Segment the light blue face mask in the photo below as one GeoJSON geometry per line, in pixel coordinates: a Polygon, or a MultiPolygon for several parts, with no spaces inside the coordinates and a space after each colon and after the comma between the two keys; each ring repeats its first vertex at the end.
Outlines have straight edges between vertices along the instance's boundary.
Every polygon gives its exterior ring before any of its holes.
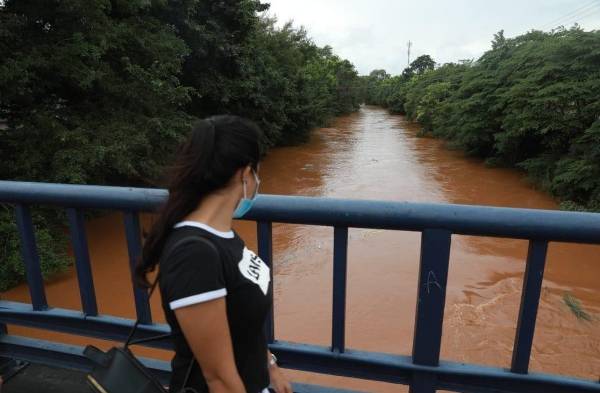
{"type": "Polygon", "coordinates": [[[251,208],[255,200],[258,193],[258,189],[260,184],[260,181],[255,171],[252,170],[254,177],[256,181],[256,188],[253,197],[249,199],[247,196],[246,182],[243,183],[243,189],[244,195],[233,214],[233,218],[237,219],[243,217],[251,208]]]}

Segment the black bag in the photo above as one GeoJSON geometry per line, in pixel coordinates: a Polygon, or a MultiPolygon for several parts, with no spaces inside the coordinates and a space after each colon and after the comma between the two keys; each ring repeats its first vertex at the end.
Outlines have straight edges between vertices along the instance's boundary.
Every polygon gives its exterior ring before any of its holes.
{"type": "MultiPolygon", "coordinates": [[[[137,319],[123,347],[113,347],[107,353],[89,344],[84,350],[84,356],[91,360],[95,365],[91,373],[86,376],[87,383],[95,393],[167,393],[167,391],[157,379],[134,355],[129,349],[128,346],[144,342],[155,341],[170,337],[171,333],[137,340],[132,340],[139,323],[137,319]]],[[[194,239],[204,241],[216,250],[215,246],[208,240],[199,236],[189,236],[177,242],[171,249],[175,249],[178,245],[194,239]]],[[[186,388],[195,360],[192,358],[185,377],[182,392],[195,392],[195,389],[186,388]]],[[[150,298],[158,283],[160,271],[148,294],[150,298]]]]}

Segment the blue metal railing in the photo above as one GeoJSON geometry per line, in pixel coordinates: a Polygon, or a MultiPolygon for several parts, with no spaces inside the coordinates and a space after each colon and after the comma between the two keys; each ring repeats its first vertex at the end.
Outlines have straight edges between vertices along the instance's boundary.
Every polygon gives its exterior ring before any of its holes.
{"type": "MultiPolygon", "coordinates": [[[[334,233],[332,334],[331,347],[276,341],[272,309],[266,325],[270,348],[278,357],[283,367],[294,369],[410,385],[413,393],[431,393],[441,389],[463,392],[600,392],[600,382],[528,372],[529,363],[548,243],[552,241],[600,244],[600,214],[475,206],[366,201],[261,195],[246,218],[257,222],[259,256],[272,267],[272,222],[330,226],[334,233]],[[453,234],[526,239],[529,244],[511,368],[503,369],[443,361],[439,360],[451,240],[453,234]],[[361,351],[345,348],[346,283],[348,232],[349,227],[413,231],[422,232],[415,328],[412,356],[361,351]]],[[[32,304],[0,301],[0,324],[15,324],[111,340],[123,340],[132,324],[131,320],[98,314],[82,213],[83,209],[96,208],[123,211],[130,262],[135,261],[141,250],[139,212],[154,210],[166,199],[166,190],[0,181],[0,202],[14,204],[32,304]],[[82,304],[82,311],[49,308],[46,300],[29,205],[56,205],[67,209],[82,304]]],[[[84,369],[89,368],[78,347],[0,334],[0,354],[84,369]]],[[[145,322],[140,329],[140,338],[168,331],[167,325],[153,324],[146,292],[133,288],[137,316],[145,322]]],[[[163,379],[170,372],[166,362],[144,359],[163,379]]],[[[147,343],[152,347],[171,349],[170,341],[147,343]]]]}

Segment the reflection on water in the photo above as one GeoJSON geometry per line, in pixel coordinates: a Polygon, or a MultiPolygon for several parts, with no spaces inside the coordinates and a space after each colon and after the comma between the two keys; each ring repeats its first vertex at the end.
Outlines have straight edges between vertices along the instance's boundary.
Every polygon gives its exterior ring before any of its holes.
{"type": "MultiPolygon", "coordinates": [[[[459,152],[447,150],[439,140],[416,137],[418,126],[378,108],[366,107],[357,113],[337,119],[330,127],[316,130],[310,142],[304,146],[274,149],[261,167],[262,193],[405,201],[474,204],[549,209],[557,209],[556,203],[546,195],[533,189],[517,171],[485,167],[480,161],[463,157],[459,152]]],[[[453,235],[441,358],[506,367],[510,364],[527,248],[527,241],[453,235]]],[[[350,229],[348,273],[347,324],[347,347],[405,354],[411,354],[420,242],[419,233],[350,229]]],[[[550,247],[531,361],[531,369],[595,379],[600,373],[600,292],[597,280],[600,275],[600,247],[552,243],[550,247]],[[578,321],[563,302],[564,292],[572,293],[597,320],[591,322],[578,321]]],[[[277,339],[329,345],[331,336],[332,256],[333,229],[329,228],[273,224],[276,331],[277,339]]],[[[119,215],[113,214],[87,224],[98,303],[102,313],[131,317],[134,311],[122,222],[119,215]]],[[[79,308],[79,296],[74,271],[47,284],[49,302],[56,307],[79,308]]],[[[397,386],[289,371],[293,379],[382,392],[406,391],[397,386]]],[[[237,222],[236,229],[252,248],[256,245],[255,223],[237,222]]],[[[28,301],[26,287],[20,287],[4,294],[5,298],[28,301]]],[[[153,315],[157,321],[164,321],[157,297],[152,302],[153,315]]],[[[91,340],[60,335],[60,339],[82,344],[91,340]]],[[[10,328],[12,333],[50,335],[20,328],[10,328]]]]}

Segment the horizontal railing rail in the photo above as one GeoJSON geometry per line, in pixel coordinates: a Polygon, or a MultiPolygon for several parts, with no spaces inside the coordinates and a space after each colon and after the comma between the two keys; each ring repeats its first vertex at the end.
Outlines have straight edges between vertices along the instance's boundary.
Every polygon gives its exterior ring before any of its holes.
{"type": "MultiPolygon", "coordinates": [[[[271,350],[279,357],[282,366],[295,369],[409,385],[413,393],[431,393],[441,389],[463,392],[600,392],[600,382],[529,372],[529,363],[548,245],[552,241],[600,244],[600,214],[480,206],[353,200],[288,196],[260,195],[245,219],[257,222],[258,255],[272,267],[272,226],[273,222],[325,226],[333,228],[333,277],[331,346],[326,347],[276,340],[272,309],[265,327],[271,350]],[[440,361],[440,351],[451,242],[453,234],[524,239],[529,241],[512,361],[509,369],[505,369],[440,361]],[[348,236],[348,228],[371,228],[421,232],[421,251],[412,356],[360,351],[346,348],[345,336],[348,236]]],[[[139,212],[155,211],[167,198],[167,190],[155,189],[0,181],[0,202],[14,205],[22,252],[32,304],[0,301],[0,324],[16,324],[26,326],[110,340],[124,340],[133,320],[99,314],[91,268],[83,217],[84,209],[101,209],[121,211],[123,215],[131,273],[141,250],[139,212]],[[47,302],[30,210],[33,205],[52,205],[66,209],[81,299],[81,310],[52,309],[47,302]]],[[[0,355],[6,353],[34,360],[58,362],[70,367],[90,367],[82,358],[81,348],[8,335],[0,325],[0,355]]],[[[168,325],[153,323],[146,292],[131,285],[137,317],[141,319],[140,338],[168,331],[168,325]]],[[[164,378],[169,374],[168,364],[147,358],[146,363],[164,378]]],[[[171,341],[147,343],[156,348],[171,349],[171,341]]]]}
{"type": "MultiPolygon", "coordinates": [[[[438,204],[303,197],[297,196],[280,196],[261,194],[245,219],[249,220],[312,225],[420,231],[429,228],[445,228],[455,234],[504,237],[522,239],[543,238],[549,241],[596,243],[600,242],[599,214],[593,213],[451,204],[438,204]]],[[[166,199],[168,192],[163,189],[22,182],[0,181],[0,202],[26,205],[38,204],[77,208],[92,208],[129,211],[153,211],[166,199]]]]}

